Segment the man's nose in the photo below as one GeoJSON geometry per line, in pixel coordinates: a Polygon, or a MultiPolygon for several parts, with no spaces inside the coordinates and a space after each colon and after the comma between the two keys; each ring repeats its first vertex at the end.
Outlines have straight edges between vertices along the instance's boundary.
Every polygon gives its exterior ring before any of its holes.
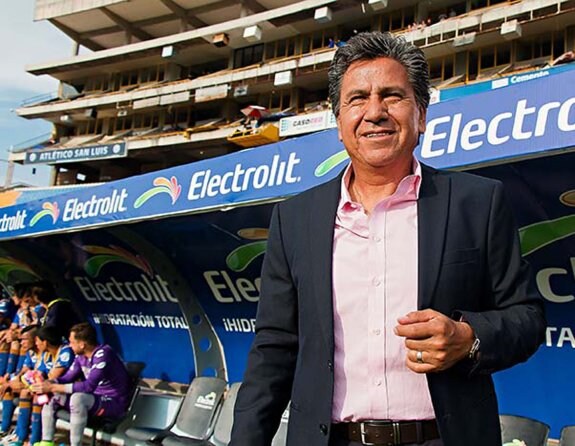
{"type": "Polygon", "coordinates": [[[364,116],[364,120],[376,123],[389,118],[388,107],[384,100],[380,97],[373,95],[369,99],[366,105],[364,116]]]}

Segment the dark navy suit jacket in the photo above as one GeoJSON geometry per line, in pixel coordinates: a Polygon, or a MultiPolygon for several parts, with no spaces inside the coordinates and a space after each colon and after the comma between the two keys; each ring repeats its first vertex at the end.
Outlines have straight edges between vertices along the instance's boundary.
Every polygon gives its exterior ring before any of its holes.
{"type": "MultiPolygon", "coordinates": [[[[500,182],[462,173],[445,172],[422,166],[422,182],[418,204],[419,289],[418,294],[418,309],[432,308],[454,318],[465,317],[481,341],[481,352],[478,362],[463,360],[447,371],[426,375],[442,439],[446,446],[501,446],[497,402],[490,374],[523,361],[535,352],[544,337],[545,323],[542,302],[532,283],[528,266],[521,257],[517,230],[500,182]]],[[[262,287],[256,322],[256,333],[243,383],[238,396],[230,446],[269,446],[286,404],[291,400],[287,446],[327,446],[329,437],[334,381],[333,366],[332,251],[335,217],[340,194],[341,175],[336,179],[277,205],[273,213],[267,250],[262,271],[262,287]]]]}

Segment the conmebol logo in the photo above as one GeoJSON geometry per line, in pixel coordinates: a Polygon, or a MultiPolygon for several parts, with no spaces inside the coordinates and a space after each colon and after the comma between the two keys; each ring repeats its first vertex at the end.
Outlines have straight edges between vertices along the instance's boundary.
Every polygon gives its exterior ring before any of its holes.
{"type": "Polygon", "coordinates": [[[26,264],[16,259],[9,257],[2,257],[0,260],[0,281],[6,283],[8,280],[10,274],[18,272],[24,272],[28,274],[33,276],[38,277],[36,273],[26,264]]]}
{"type": "Polygon", "coordinates": [[[108,264],[114,262],[119,262],[131,265],[141,270],[146,274],[151,277],[153,272],[151,267],[147,260],[136,254],[130,252],[124,248],[112,245],[109,247],[90,245],[85,245],[82,249],[87,252],[94,255],[85,262],[84,269],[88,275],[95,278],[99,275],[103,267],[108,264]]]}
{"type": "Polygon", "coordinates": [[[30,221],[30,226],[34,226],[39,220],[46,216],[50,216],[52,218],[52,222],[55,223],[57,222],[60,212],[57,202],[46,202],[41,205],[43,209],[35,214],[30,221]]]}
{"type": "Polygon", "coordinates": [[[181,185],[179,185],[176,177],[172,176],[169,181],[166,177],[158,177],[153,180],[153,184],[155,187],[148,190],[142,194],[135,200],[134,204],[134,208],[139,208],[147,201],[155,195],[163,193],[167,194],[171,197],[172,205],[175,204],[181,193],[181,185]]]}

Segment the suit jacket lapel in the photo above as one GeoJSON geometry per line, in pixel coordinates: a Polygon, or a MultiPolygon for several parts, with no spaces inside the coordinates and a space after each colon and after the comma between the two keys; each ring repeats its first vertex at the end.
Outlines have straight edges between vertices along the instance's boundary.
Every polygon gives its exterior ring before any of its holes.
{"type": "Polygon", "coordinates": [[[337,178],[329,182],[322,188],[318,189],[312,198],[314,206],[310,213],[310,232],[311,267],[313,272],[314,294],[318,312],[318,318],[322,333],[330,354],[333,356],[334,343],[333,334],[333,304],[332,281],[332,267],[334,224],[339,201],[342,173],[337,178]]]}
{"type": "Polygon", "coordinates": [[[432,304],[433,298],[442,260],[448,219],[450,198],[450,178],[442,175],[435,170],[422,164],[422,181],[418,203],[418,247],[419,251],[418,270],[418,309],[429,308],[432,304]]]}

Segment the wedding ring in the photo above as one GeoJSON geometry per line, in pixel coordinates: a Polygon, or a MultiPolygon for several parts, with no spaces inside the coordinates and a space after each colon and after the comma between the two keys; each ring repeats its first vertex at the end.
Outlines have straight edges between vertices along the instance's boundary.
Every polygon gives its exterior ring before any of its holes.
{"type": "Polygon", "coordinates": [[[419,364],[423,364],[424,363],[423,358],[423,352],[421,351],[417,351],[416,355],[416,359],[419,364]]]}

